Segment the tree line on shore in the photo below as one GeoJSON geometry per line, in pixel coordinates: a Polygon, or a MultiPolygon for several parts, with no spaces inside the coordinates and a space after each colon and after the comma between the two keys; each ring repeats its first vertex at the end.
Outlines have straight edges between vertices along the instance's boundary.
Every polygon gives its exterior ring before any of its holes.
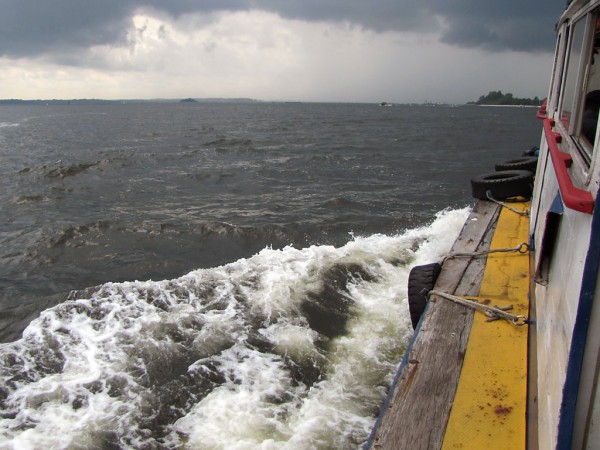
{"type": "Polygon", "coordinates": [[[469,102],[470,104],[487,105],[523,105],[540,106],[543,100],[540,100],[537,96],[532,99],[530,98],[522,98],[514,97],[512,93],[507,93],[505,94],[500,91],[490,91],[488,95],[484,95],[480,96],[476,102],[469,102]]]}

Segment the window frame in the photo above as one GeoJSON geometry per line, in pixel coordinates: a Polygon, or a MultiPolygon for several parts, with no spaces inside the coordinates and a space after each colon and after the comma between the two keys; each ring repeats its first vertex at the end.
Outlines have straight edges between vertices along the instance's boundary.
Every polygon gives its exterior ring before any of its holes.
{"type": "Polygon", "coordinates": [[[598,162],[600,150],[600,124],[596,129],[596,138],[594,143],[589,143],[581,134],[581,123],[585,98],[583,94],[587,88],[589,82],[591,54],[593,46],[596,18],[600,18],[600,9],[591,7],[561,25],[559,29],[559,35],[565,41],[561,49],[560,38],[557,44],[557,51],[561,52],[561,59],[556,56],[556,62],[555,75],[557,79],[553,81],[552,89],[557,89],[552,100],[555,123],[563,138],[563,146],[566,146],[573,160],[571,174],[576,183],[587,188],[595,195],[598,190],[596,183],[591,183],[592,174],[597,172],[600,163],[598,162]],[[585,24],[585,28],[575,83],[575,93],[571,107],[571,113],[568,125],[561,120],[566,84],[570,81],[566,79],[572,44],[572,31],[574,26],[581,21],[585,24]],[[560,74],[556,71],[560,67],[560,74]]]}
{"type": "Polygon", "coordinates": [[[563,76],[563,72],[565,64],[566,52],[566,43],[568,39],[569,28],[565,22],[557,31],[557,41],[549,91],[548,96],[548,101],[546,107],[547,112],[553,116],[554,111],[558,110],[559,98],[563,76]]]}
{"type": "Polygon", "coordinates": [[[559,103],[559,110],[560,122],[562,126],[570,136],[574,136],[579,120],[581,105],[581,95],[584,83],[583,76],[587,62],[584,57],[586,37],[588,37],[589,27],[589,16],[587,15],[570,22],[567,26],[567,44],[561,76],[561,85],[559,103]],[[572,51],[575,39],[580,35],[572,33],[578,25],[583,25],[583,33],[581,36],[581,49],[578,54],[579,58],[576,67],[571,66],[573,57],[572,51]],[[563,117],[563,113],[568,106],[569,115],[568,124],[563,117]],[[565,94],[572,89],[572,99],[565,98],[565,94]],[[574,75],[574,80],[569,76],[574,75]],[[574,70],[572,73],[570,69],[574,70]]]}

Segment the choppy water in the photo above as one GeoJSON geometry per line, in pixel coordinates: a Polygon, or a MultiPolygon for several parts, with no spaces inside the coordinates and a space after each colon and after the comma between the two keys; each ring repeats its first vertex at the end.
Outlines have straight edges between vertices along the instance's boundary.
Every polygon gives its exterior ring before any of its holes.
{"type": "Polygon", "coordinates": [[[459,108],[310,104],[149,104],[47,107],[15,106],[0,108],[0,298],[2,338],[0,349],[0,448],[199,448],[328,449],[357,448],[365,441],[411,333],[406,303],[406,279],[411,266],[440,259],[457,236],[471,203],[468,179],[539,143],[539,128],[532,109],[464,107],[459,108]]]}

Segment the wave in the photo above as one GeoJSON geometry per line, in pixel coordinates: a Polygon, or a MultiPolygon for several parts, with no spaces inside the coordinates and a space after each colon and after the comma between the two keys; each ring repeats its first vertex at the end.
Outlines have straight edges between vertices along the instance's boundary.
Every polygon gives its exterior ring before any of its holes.
{"type": "Polygon", "coordinates": [[[348,199],[344,197],[337,197],[323,203],[322,207],[329,208],[336,210],[348,210],[363,211],[367,211],[371,209],[370,205],[363,202],[360,202],[348,199]]]}
{"type": "Polygon", "coordinates": [[[101,221],[77,226],[69,226],[53,235],[46,244],[46,248],[54,248],[66,246],[69,247],[78,247],[86,245],[98,245],[97,242],[90,241],[90,236],[93,236],[96,240],[108,230],[111,225],[109,221],[101,221]]]}
{"type": "Polygon", "coordinates": [[[36,168],[26,167],[19,171],[20,174],[24,174],[32,172],[35,173],[40,174],[44,177],[49,178],[57,178],[61,179],[77,175],[86,171],[90,168],[95,167],[101,164],[101,161],[90,162],[65,165],[60,161],[51,166],[46,165],[36,168]]]}
{"type": "MultiPolygon", "coordinates": [[[[26,167],[18,171],[19,174],[33,174],[39,177],[53,179],[63,179],[69,177],[73,177],[85,173],[90,169],[94,168],[101,171],[110,171],[116,169],[120,169],[137,163],[130,156],[117,154],[116,156],[111,156],[105,159],[101,160],[82,162],[66,163],[60,160],[52,164],[33,167],[26,167]]],[[[109,152],[100,152],[104,154],[109,152]]]]}
{"type": "Polygon", "coordinates": [[[225,153],[230,151],[234,151],[237,153],[263,153],[265,149],[259,149],[254,146],[254,142],[250,139],[227,138],[222,137],[204,144],[205,148],[213,148],[218,153],[225,153]]]}
{"type": "Polygon", "coordinates": [[[341,247],[313,246],[306,248],[264,249],[254,256],[215,268],[196,270],[173,280],[113,283],[73,293],[70,299],[45,311],[27,327],[20,340],[0,346],[0,446],[19,448],[45,447],[198,449],[209,448],[259,448],[266,449],[355,448],[366,440],[412,331],[407,309],[406,282],[411,266],[440,259],[450,248],[469,212],[464,209],[441,212],[432,224],[394,236],[376,235],[356,238],[341,247]]]}
{"type": "MultiPolygon", "coordinates": [[[[174,237],[181,236],[192,236],[196,238],[207,238],[214,237],[237,238],[249,243],[257,241],[261,242],[270,240],[285,241],[293,241],[295,232],[276,225],[254,226],[247,226],[235,225],[223,222],[209,221],[194,225],[182,225],[170,223],[147,221],[131,225],[125,225],[106,220],[102,220],[79,225],[70,225],[53,233],[44,239],[38,248],[79,247],[86,245],[99,245],[97,241],[109,239],[117,234],[127,235],[170,236],[174,237]],[[90,244],[92,238],[95,243],[90,244]]],[[[33,196],[22,201],[42,201],[43,197],[33,196]]]]}
{"type": "Polygon", "coordinates": [[[217,139],[204,144],[208,147],[215,147],[219,148],[228,147],[243,147],[245,148],[252,147],[253,143],[251,139],[245,139],[231,138],[221,137],[217,139]]]}
{"type": "Polygon", "coordinates": [[[49,201],[49,198],[43,195],[39,194],[37,195],[22,195],[15,199],[14,203],[18,204],[22,204],[38,202],[42,202],[49,201]]]}

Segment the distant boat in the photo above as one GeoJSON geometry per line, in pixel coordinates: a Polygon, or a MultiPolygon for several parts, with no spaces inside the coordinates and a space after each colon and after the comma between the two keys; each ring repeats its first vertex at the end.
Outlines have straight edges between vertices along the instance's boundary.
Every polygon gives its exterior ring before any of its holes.
{"type": "Polygon", "coordinates": [[[384,101],[379,104],[381,106],[393,106],[392,104],[384,101]]]}

